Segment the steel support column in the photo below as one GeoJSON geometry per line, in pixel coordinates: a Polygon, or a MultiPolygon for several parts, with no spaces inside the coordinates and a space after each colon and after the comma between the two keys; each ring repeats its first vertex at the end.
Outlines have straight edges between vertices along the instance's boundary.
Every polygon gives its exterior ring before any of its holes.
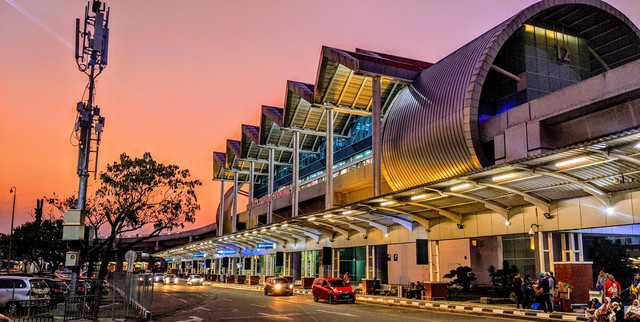
{"type": "Polygon", "coordinates": [[[238,191],[238,172],[234,170],[233,178],[233,182],[234,186],[233,191],[233,198],[232,227],[232,231],[234,234],[237,230],[237,213],[238,191]]]}
{"type": "Polygon", "coordinates": [[[294,140],[293,145],[294,150],[293,157],[293,162],[292,185],[293,189],[292,194],[292,199],[291,203],[292,207],[292,212],[291,217],[297,217],[299,213],[298,209],[299,195],[298,196],[299,188],[299,155],[300,135],[300,131],[295,131],[293,136],[294,140]]]}
{"type": "Polygon", "coordinates": [[[222,236],[223,235],[224,223],[224,198],[225,190],[224,192],[225,186],[225,182],[224,180],[220,180],[220,201],[219,206],[220,204],[219,215],[217,221],[218,236],[222,236]]]}
{"type": "MultiPolygon", "coordinates": [[[[270,198],[273,194],[274,188],[274,156],[275,152],[274,149],[269,149],[268,164],[268,194],[270,198]]],[[[273,208],[273,201],[270,200],[268,203],[267,224],[272,224],[273,208]]]]}
{"type": "MultiPolygon", "coordinates": [[[[248,196],[250,205],[253,202],[254,196],[254,162],[252,161],[250,162],[249,163],[249,194],[248,196]]],[[[248,228],[254,228],[253,208],[254,207],[249,207],[249,223],[248,228]]]]}
{"type": "Polygon", "coordinates": [[[375,197],[381,195],[380,183],[381,185],[381,109],[381,78],[378,76],[374,76],[372,80],[372,101],[373,99],[372,108],[372,166],[373,170],[372,183],[373,190],[372,195],[375,197]]]}
{"type": "Polygon", "coordinates": [[[326,175],[325,209],[331,209],[333,206],[333,153],[334,137],[333,133],[334,127],[334,110],[331,108],[327,108],[326,127],[326,147],[325,151],[326,169],[325,171],[326,175]]]}

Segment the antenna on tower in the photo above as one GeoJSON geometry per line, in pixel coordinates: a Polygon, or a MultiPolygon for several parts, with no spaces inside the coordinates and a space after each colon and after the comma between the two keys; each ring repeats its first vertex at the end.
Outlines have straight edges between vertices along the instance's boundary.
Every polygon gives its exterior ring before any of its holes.
{"type": "Polygon", "coordinates": [[[100,115],[100,108],[94,104],[95,92],[95,80],[105,68],[108,62],[109,18],[110,9],[102,2],[98,0],[91,0],[85,8],[85,16],[83,25],[78,17],[76,21],[75,56],[78,68],[89,77],[88,94],[76,107],[78,113],[75,128],[79,149],[77,173],[80,178],[77,209],[84,209],[86,201],[87,180],[92,171],[95,179],[97,172],[97,161],[101,136],[105,123],[105,118],[100,115]],[[92,153],[95,154],[93,170],[89,166],[92,153]],[[95,150],[91,149],[91,143],[95,141],[95,150]]]}

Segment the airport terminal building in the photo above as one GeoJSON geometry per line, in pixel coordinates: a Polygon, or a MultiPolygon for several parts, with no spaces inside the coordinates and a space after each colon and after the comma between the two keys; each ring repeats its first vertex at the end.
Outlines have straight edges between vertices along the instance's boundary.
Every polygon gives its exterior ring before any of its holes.
{"type": "Polygon", "coordinates": [[[640,244],[640,145],[640,30],[617,9],[600,0],[545,0],[528,7],[434,64],[363,49],[345,50],[323,46],[315,82],[286,81],[284,105],[255,108],[261,114],[260,125],[238,125],[240,137],[227,139],[225,151],[213,152],[213,179],[221,182],[217,236],[198,240],[153,255],[164,258],[170,268],[205,274],[228,274],[234,281],[248,283],[262,276],[288,276],[304,282],[318,276],[341,276],[348,271],[353,280],[379,278],[383,284],[405,284],[411,281],[442,281],[445,274],[459,266],[471,266],[481,284],[490,284],[487,268],[515,264],[523,274],[554,270],[557,279],[572,284],[576,296],[592,286],[592,245],[601,238],[620,239],[626,244],[640,244]],[[238,195],[249,197],[248,205],[238,205],[238,195]]]}

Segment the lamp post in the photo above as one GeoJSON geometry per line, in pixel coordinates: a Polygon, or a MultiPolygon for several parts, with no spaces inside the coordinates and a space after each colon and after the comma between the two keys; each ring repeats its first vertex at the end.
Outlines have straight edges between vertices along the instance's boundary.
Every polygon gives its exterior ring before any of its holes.
{"type": "Polygon", "coordinates": [[[9,250],[8,255],[9,265],[11,265],[11,258],[12,244],[13,230],[14,220],[15,208],[16,194],[17,188],[13,185],[10,190],[10,193],[13,193],[13,204],[12,211],[11,224],[10,231],[9,250]]]}

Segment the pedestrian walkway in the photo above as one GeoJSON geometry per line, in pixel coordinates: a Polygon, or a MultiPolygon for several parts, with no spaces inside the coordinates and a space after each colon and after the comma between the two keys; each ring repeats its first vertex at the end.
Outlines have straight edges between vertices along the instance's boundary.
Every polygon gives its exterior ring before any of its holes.
{"type": "MultiPolygon", "coordinates": [[[[531,320],[540,320],[587,321],[583,314],[564,312],[555,312],[550,314],[539,311],[523,309],[517,309],[511,306],[505,305],[482,304],[456,301],[432,301],[409,299],[398,297],[374,295],[357,295],[357,302],[366,302],[376,304],[400,306],[430,310],[436,310],[462,313],[504,317],[531,320]]],[[[259,285],[249,285],[213,282],[208,284],[217,287],[262,291],[263,287],[259,285]]],[[[293,290],[295,294],[311,295],[311,290],[298,288],[293,290]]]]}

